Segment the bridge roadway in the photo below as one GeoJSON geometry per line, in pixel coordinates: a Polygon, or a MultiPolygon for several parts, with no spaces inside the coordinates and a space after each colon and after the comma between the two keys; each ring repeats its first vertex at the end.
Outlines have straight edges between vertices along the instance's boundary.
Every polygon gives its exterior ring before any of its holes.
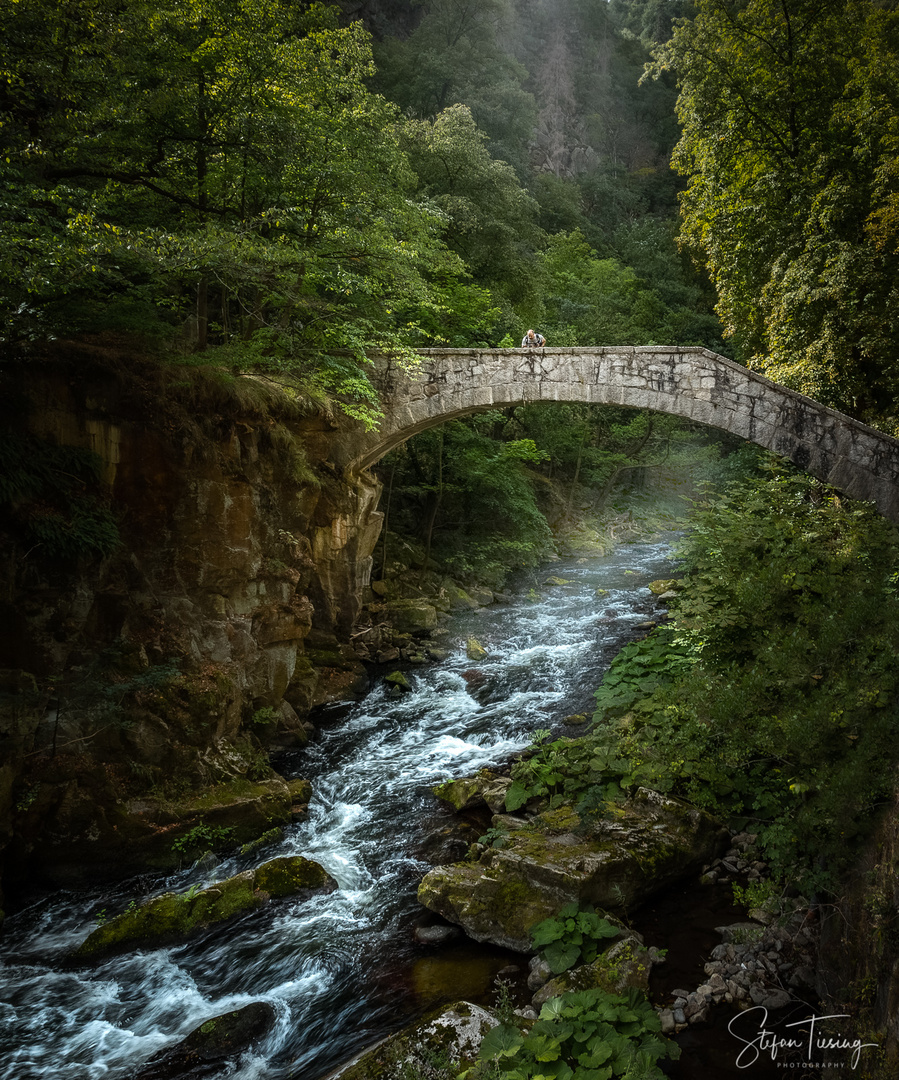
{"type": "Polygon", "coordinates": [[[448,420],[480,411],[542,401],[575,402],[623,405],[677,415],[725,431],[784,456],[800,468],[856,498],[874,502],[884,516],[899,523],[899,441],[705,349],[696,347],[613,346],[532,349],[422,349],[420,368],[404,369],[395,359],[377,358],[373,378],[381,397],[384,416],[377,430],[346,439],[336,464],[356,473],[376,463],[387,451],[417,433],[448,420]]]}

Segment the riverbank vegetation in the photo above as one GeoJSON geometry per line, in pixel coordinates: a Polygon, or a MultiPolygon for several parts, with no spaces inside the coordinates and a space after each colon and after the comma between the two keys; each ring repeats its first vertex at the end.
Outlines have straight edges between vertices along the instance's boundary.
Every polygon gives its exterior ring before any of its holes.
{"type": "Polygon", "coordinates": [[[738,828],[753,831],[777,882],[822,895],[835,891],[853,856],[893,789],[896,755],[899,630],[899,584],[896,529],[864,504],[853,503],[773,457],[746,450],[724,466],[733,473],[739,465],[750,470],[696,505],[680,548],[681,573],[667,620],[648,636],[626,647],[615,659],[598,690],[593,729],[587,738],[535,745],[532,755],[515,767],[506,805],[510,810],[536,795],[594,810],[617,791],[639,785],[684,797],[738,828]]]}

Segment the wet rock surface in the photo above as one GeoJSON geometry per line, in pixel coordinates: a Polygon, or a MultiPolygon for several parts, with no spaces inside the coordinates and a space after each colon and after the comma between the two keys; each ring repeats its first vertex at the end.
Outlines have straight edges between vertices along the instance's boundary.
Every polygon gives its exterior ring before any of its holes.
{"type": "Polygon", "coordinates": [[[256,869],[243,872],[201,890],[181,894],[165,893],[142,904],[133,904],[129,909],[98,926],[75,951],[75,959],[95,959],[141,946],[156,947],[183,940],[204,929],[260,907],[272,900],[291,896],[303,898],[319,893],[327,893],[337,888],[337,882],[317,863],[299,856],[288,856],[269,861],[256,869]]]}
{"type": "Polygon", "coordinates": [[[224,1062],[250,1047],[272,1027],[276,1018],[275,1010],[268,1003],[258,1002],[211,1018],[198,1027],[174,1047],[164,1050],[150,1059],[133,1080],[199,1080],[221,1074],[224,1062]]]}
{"type": "Polygon", "coordinates": [[[325,1080],[405,1080],[408,1076],[425,1077],[432,1075],[433,1061],[442,1059],[464,1067],[474,1064],[483,1036],[500,1021],[491,1011],[465,1001],[460,1001],[431,1013],[423,1019],[357,1057],[354,1061],[330,1074],[325,1080]]]}
{"type": "MultiPolygon", "coordinates": [[[[476,852],[476,861],[435,868],[423,879],[418,892],[420,902],[449,921],[459,924],[475,941],[488,941],[521,952],[531,951],[529,928],[571,902],[590,903],[613,912],[634,906],[673,881],[688,874],[714,855],[721,839],[721,827],[701,811],[647,789],[638,789],[634,796],[613,806],[607,818],[586,822],[568,805],[521,820],[521,827],[507,832],[502,847],[486,847],[476,852]]],[[[508,826],[505,815],[498,824],[508,826]]]]}

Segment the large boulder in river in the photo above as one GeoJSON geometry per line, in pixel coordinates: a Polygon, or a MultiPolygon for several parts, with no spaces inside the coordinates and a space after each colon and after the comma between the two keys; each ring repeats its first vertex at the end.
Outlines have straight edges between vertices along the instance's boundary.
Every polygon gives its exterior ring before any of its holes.
{"type": "Polygon", "coordinates": [[[384,606],[384,613],[388,621],[396,631],[417,636],[424,635],[437,628],[437,611],[434,605],[423,599],[399,599],[387,602],[384,606]]]}
{"type": "Polygon", "coordinates": [[[208,1019],[177,1044],[154,1055],[137,1075],[136,1080],[177,1080],[181,1077],[211,1076],[219,1074],[225,1062],[251,1046],[269,1031],[276,1019],[275,1009],[266,1002],[256,1002],[208,1019]]]}
{"type": "Polygon", "coordinates": [[[488,769],[482,769],[475,776],[446,781],[432,789],[436,797],[448,803],[458,812],[486,805],[495,813],[503,813],[506,794],[512,782],[510,777],[500,776],[488,769]]]}
{"type": "Polygon", "coordinates": [[[405,1029],[391,1036],[359,1055],[341,1069],[329,1074],[327,1080],[404,1080],[411,1076],[424,1078],[438,1075],[434,1070],[435,1061],[453,1062],[453,1076],[459,1068],[475,1064],[483,1036],[500,1022],[491,1011],[463,1000],[431,1012],[405,1029]]]}
{"type": "Polygon", "coordinates": [[[153,948],[182,941],[200,931],[266,904],[270,900],[291,896],[304,898],[320,893],[332,892],[338,885],[317,862],[298,856],[273,859],[254,870],[249,870],[198,891],[191,890],[183,894],[165,893],[139,905],[135,904],[93,930],[75,952],[75,959],[94,959],[140,946],[153,948]]]}
{"type": "Polygon", "coordinates": [[[631,909],[654,893],[709,861],[726,839],[726,831],[705,813],[680,801],[640,787],[634,795],[622,803],[610,803],[604,818],[582,820],[570,805],[547,811],[508,833],[503,846],[484,849],[477,862],[438,867],[424,877],[417,896],[423,905],[461,927],[471,938],[523,952],[531,951],[530,927],[572,902],[593,905],[616,913],[631,909]]]}

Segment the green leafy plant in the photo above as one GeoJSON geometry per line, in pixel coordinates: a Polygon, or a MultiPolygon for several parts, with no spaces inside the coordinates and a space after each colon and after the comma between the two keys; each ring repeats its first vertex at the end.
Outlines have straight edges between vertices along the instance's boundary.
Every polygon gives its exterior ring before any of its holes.
{"type": "Polygon", "coordinates": [[[588,736],[575,739],[566,738],[550,741],[548,730],[542,729],[535,732],[528,754],[512,767],[512,783],[506,792],[505,809],[512,813],[533,798],[549,796],[550,808],[577,800],[577,812],[587,814],[605,813],[610,802],[621,796],[622,790],[634,783],[634,764],[620,755],[615,741],[604,732],[595,732],[588,736]]]}
{"type": "Polygon", "coordinates": [[[832,887],[853,846],[846,841],[863,833],[892,784],[899,677],[894,660],[899,647],[899,599],[896,584],[897,539],[895,529],[868,506],[847,501],[820,483],[771,458],[755,466],[756,475],[729,484],[725,493],[699,505],[681,551],[685,576],[666,627],[623,651],[600,688],[594,729],[631,769],[626,780],[682,796],[723,818],[736,817],[752,823],[759,848],[778,882],[788,879],[805,891],[832,887]]]}
{"type": "MultiPolygon", "coordinates": [[[[512,1080],[610,1080],[614,1077],[638,1077],[642,1080],[662,1080],[664,1075],[657,1062],[666,1059],[677,1060],[680,1055],[680,1046],[660,1036],[661,1024],[655,1011],[641,992],[632,989],[625,995],[615,995],[598,990],[564,994],[545,1003],[537,1021],[526,1034],[513,1024],[501,1023],[486,1034],[480,1047],[479,1060],[496,1066],[500,1076],[512,1080]]],[[[479,1075],[476,1068],[461,1076],[479,1075]]]]}
{"type": "Polygon", "coordinates": [[[235,832],[232,827],[213,826],[202,821],[172,843],[172,850],[183,854],[217,848],[221,849],[234,841],[235,832]]]}
{"type": "Polygon", "coordinates": [[[479,837],[477,843],[498,849],[502,849],[506,846],[508,838],[508,830],[500,827],[491,827],[483,835],[479,837]]]}
{"type": "Polygon", "coordinates": [[[536,924],[530,931],[533,943],[542,953],[554,974],[560,974],[579,963],[590,963],[595,960],[603,942],[620,935],[620,929],[601,916],[589,905],[581,908],[574,902],[562,908],[559,913],[536,924]]]}

